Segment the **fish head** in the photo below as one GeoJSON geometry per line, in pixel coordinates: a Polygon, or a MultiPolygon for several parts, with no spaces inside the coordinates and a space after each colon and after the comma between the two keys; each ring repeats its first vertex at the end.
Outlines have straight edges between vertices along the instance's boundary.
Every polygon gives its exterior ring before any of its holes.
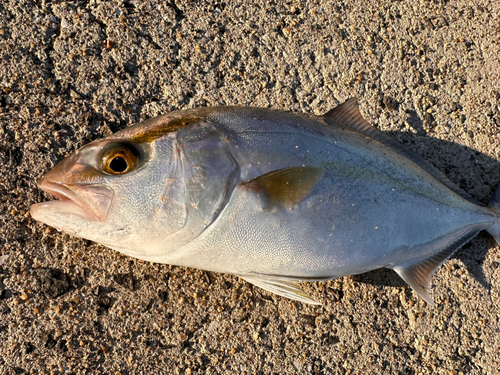
{"type": "Polygon", "coordinates": [[[35,219],[72,235],[94,241],[136,257],[145,258],[141,244],[147,248],[147,243],[158,237],[169,237],[183,228],[187,218],[187,212],[185,198],[185,186],[180,158],[173,134],[168,134],[155,139],[143,139],[135,140],[128,137],[117,137],[96,141],[83,147],[60,163],[39,181],[38,187],[58,199],[33,205],[30,210],[31,216],[35,219]]]}

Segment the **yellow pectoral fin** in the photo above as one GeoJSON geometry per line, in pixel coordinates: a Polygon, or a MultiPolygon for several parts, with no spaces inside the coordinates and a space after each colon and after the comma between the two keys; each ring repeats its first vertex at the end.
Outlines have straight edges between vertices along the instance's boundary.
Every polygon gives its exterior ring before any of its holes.
{"type": "Polygon", "coordinates": [[[243,184],[243,186],[253,191],[257,194],[261,194],[266,200],[266,210],[277,207],[282,208],[289,208],[294,206],[307,196],[311,190],[316,186],[323,176],[323,172],[321,168],[313,167],[291,167],[270,172],[254,179],[243,184]]]}

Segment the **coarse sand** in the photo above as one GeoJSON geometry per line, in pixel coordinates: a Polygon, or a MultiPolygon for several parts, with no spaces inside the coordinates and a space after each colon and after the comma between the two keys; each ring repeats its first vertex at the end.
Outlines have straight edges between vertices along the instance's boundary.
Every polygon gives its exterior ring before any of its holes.
{"type": "Polygon", "coordinates": [[[500,2],[495,0],[273,1],[96,0],[88,1],[4,0],[0,1],[0,374],[499,374],[500,364],[500,249],[485,231],[459,250],[435,275],[430,292],[437,306],[426,306],[393,271],[384,270],[303,286],[322,306],[305,305],[271,294],[232,276],[135,260],[91,242],[71,237],[30,219],[29,205],[49,198],[35,186],[42,175],[81,146],[137,122],[178,109],[218,105],[239,105],[277,108],[321,115],[350,97],[358,97],[361,112],[370,123],[425,158],[475,198],[486,203],[500,181],[500,2]]]}

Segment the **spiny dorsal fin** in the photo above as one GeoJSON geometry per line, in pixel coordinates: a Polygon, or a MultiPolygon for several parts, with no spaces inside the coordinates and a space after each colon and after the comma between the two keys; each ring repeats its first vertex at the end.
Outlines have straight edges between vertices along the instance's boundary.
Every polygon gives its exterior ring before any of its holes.
{"type": "Polygon", "coordinates": [[[291,167],[270,172],[245,183],[242,185],[258,193],[263,195],[267,201],[266,204],[266,209],[277,207],[289,208],[300,202],[322,178],[323,172],[320,168],[314,167],[291,167]]]}
{"type": "Polygon", "coordinates": [[[432,277],[442,264],[457,250],[478,233],[479,229],[475,228],[466,231],[464,235],[459,236],[458,239],[436,254],[429,257],[423,260],[410,262],[393,268],[406,283],[411,286],[414,291],[425,301],[432,306],[435,305],[432,299],[425,289],[429,289],[431,280],[432,277]]]}
{"type": "Polygon", "coordinates": [[[313,299],[310,295],[303,291],[298,282],[298,281],[287,279],[274,278],[267,275],[251,275],[239,276],[243,279],[259,287],[268,291],[284,297],[306,303],[317,305],[322,305],[313,299]]]}
{"type": "Polygon", "coordinates": [[[337,123],[354,129],[359,131],[367,127],[371,128],[370,124],[363,118],[361,114],[357,105],[358,101],[356,97],[349,99],[345,102],[336,107],[323,115],[329,118],[337,123]]]}
{"type": "Polygon", "coordinates": [[[481,206],[485,206],[483,204],[458,187],[440,171],[423,158],[404,147],[397,141],[389,137],[382,132],[370,125],[362,116],[357,106],[357,98],[352,98],[323,115],[328,120],[332,120],[336,123],[369,137],[391,148],[403,156],[409,159],[418,165],[427,172],[443,183],[443,184],[466,200],[481,206]]]}

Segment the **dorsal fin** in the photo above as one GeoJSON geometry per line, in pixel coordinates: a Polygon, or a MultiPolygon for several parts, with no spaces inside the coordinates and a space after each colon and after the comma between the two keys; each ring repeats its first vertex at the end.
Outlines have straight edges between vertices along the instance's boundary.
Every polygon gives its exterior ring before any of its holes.
{"type": "Polygon", "coordinates": [[[320,168],[314,167],[291,167],[270,172],[260,176],[243,184],[243,185],[258,194],[262,194],[266,201],[266,209],[279,208],[289,208],[300,202],[322,178],[323,172],[320,168]]]}
{"type": "Polygon", "coordinates": [[[485,206],[480,202],[454,184],[449,178],[427,161],[418,155],[409,150],[397,141],[389,137],[379,130],[370,125],[362,116],[357,106],[357,98],[351,98],[342,104],[331,110],[324,115],[326,122],[331,120],[336,123],[369,137],[391,148],[403,156],[414,162],[427,172],[440,181],[451,190],[465,199],[480,206],[485,206]]]}
{"type": "Polygon", "coordinates": [[[345,103],[341,104],[324,114],[324,116],[331,119],[339,124],[352,128],[358,131],[364,133],[364,128],[372,128],[366,120],[362,116],[357,105],[358,101],[356,97],[348,99],[345,103]]]}

